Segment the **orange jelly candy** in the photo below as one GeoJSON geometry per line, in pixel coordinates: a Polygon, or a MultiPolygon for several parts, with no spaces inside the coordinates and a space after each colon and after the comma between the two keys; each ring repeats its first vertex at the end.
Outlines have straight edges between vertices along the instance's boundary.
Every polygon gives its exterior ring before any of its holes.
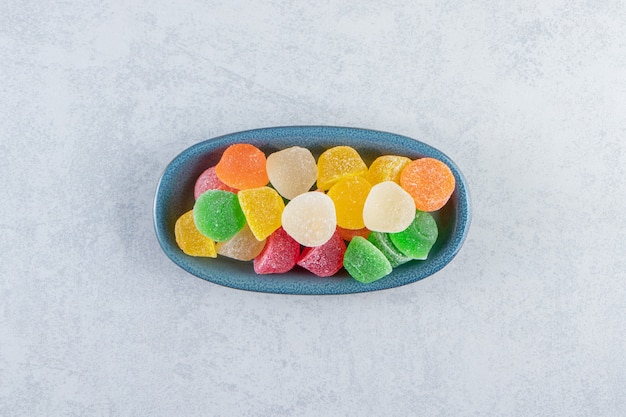
{"type": "Polygon", "coordinates": [[[250,144],[233,144],[226,149],[217,165],[215,167],[215,173],[220,180],[227,185],[240,190],[261,187],[267,185],[269,181],[266,169],[266,159],[265,155],[260,149],[250,144]]]}
{"type": "Polygon", "coordinates": [[[449,199],[455,188],[455,178],[449,167],[445,163],[433,158],[422,158],[410,162],[402,171],[400,177],[400,184],[414,199],[417,210],[427,212],[431,212],[441,209],[449,199]]]}
{"type": "Polygon", "coordinates": [[[341,238],[346,241],[351,241],[355,236],[359,236],[364,237],[366,240],[370,234],[370,230],[366,228],[357,229],[355,230],[351,229],[347,229],[337,226],[337,230],[341,238]]]}

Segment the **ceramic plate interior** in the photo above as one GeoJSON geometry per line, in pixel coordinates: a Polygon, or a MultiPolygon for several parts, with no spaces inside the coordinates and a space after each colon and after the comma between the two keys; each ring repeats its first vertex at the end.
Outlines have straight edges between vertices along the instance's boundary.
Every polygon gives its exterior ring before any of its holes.
{"type": "Polygon", "coordinates": [[[244,290],[286,294],[345,294],[381,290],[409,284],[430,276],[440,270],[452,260],[460,249],[468,231],[471,215],[470,202],[466,181],[455,163],[439,150],[417,140],[396,134],[357,128],[316,126],[290,126],[258,129],[229,134],[201,142],[188,148],[172,160],[165,170],[157,186],[154,204],[154,226],[158,240],[165,254],[176,264],[186,271],[200,278],[220,285],[244,290]],[[368,166],[378,156],[387,154],[402,155],[410,158],[433,157],[445,162],[451,169],[456,179],[456,189],[447,204],[433,215],[439,227],[439,236],[427,260],[410,262],[395,268],[391,274],[371,284],[361,284],[350,277],[344,269],[332,277],[320,278],[297,266],[286,274],[258,275],[253,272],[252,262],[242,262],[223,257],[213,258],[190,257],[184,254],[175,243],[174,226],[178,217],[193,208],[194,201],[193,190],[196,179],[204,170],[216,164],[224,150],[233,143],[250,143],[260,148],[267,154],[296,145],[308,148],[317,158],[321,152],[333,146],[346,145],[357,149],[368,166]]]}

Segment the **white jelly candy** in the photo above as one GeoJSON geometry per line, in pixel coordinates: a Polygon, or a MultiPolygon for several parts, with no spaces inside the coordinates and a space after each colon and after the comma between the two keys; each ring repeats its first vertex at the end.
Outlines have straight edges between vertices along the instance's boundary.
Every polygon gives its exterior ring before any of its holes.
{"type": "Polygon", "coordinates": [[[282,225],[285,231],[295,240],[299,243],[305,246],[314,247],[322,245],[328,241],[332,236],[336,229],[336,214],[333,201],[325,193],[313,191],[301,194],[293,199],[286,205],[282,215],[282,225]]]}
{"type": "Polygon", "coordinates": [[[315,182],[317,177],[317,168],[315,159],[309,150],[301,147],[294,146],[271,154],[267,158],[266,166],[269,179],[272,185],[280,195],[290,200],[301,194],[309,191],[315,182]]]}
{"type": "Polygon", "coordinates": [[[416,208],[412,197],[399,185],[392,181],[385,181],[373,186],[368,195],[363,210],[363,218],[365,225],[369,230],[388,233],[395,233],[405,230],[411,223],[415,217],[416,208]]]}
{"type": "Polygon", "coordinates": [[[216,250],[218,255],[224,256],[235,259],[245,261],[249,261],[258,256],[264,247],[266,242],[265,240],[259,241],[257,240],[251,231],[250,227],[246,224],[243,229],[232,238],[224,242],[221,242],[216,245],[216,250]]]}

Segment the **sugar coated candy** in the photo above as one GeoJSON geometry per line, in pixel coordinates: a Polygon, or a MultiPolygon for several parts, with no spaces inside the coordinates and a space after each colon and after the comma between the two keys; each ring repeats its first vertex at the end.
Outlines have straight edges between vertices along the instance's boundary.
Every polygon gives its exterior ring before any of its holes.
{"type": "Polygon", "coordinates": [[[194,204],[193,212],[195,225],[202,234],[217,242],[225,241],[236,235],[244,226],[246,222],[245,217],[242,211],[236,194],[227,191],[219,190],[209,190],[202,194],[194,204]]]}
{"type": "Polygon", "coordinates": [[[281,226],[281,218],[283,210],[285,206],[283,200],[275,190],[269,187],[260,187],[258,188],[240,190],[238,194],[239,202],[248,224],[255,237],[259,240],[263,240],[281,226]]]}
{"type": "Polygon", "coordinates": [[[367,239],[370,233],[370,230],[366,228],[356,229],[354,230],[342,228],[341,227],[337,226],[337,230],[342,239],[346,241],[351,241],[355,236],[359,236],[363,237],[367,239]]]}
{"type": "Polygon", "coordinates": [[[336,229],[336,212],[332,199],[322,192],[312,191],[300,195],[288,202],[282,214],[282,226],[289,235],[299,243],[305,246],[313,247],[322,245],[328,241],[332,236],[336,229]]]}
{"type": "Polygon", "coordinates": [[[438,231],[436,223],[434,219],[430,213],[417,211],[414,220],[408,228],[398,233],[390,233],[389,236],[395,247],[403,254],[414,259],[423,260],[427,258],[429,252],[436,240],[438,235],[438,231]]]}
{"type": "Polygon", "coordinates": [[[414,258],[403,255],[392,243],[388,233],[378,232],[371,232],[367,239],[383,253],[390,263],[393,268],[410,261],[414,258]]]}
{"type": "Polygon", "coordinates": [[[381,251],[369,241],[359,236],[352,238],[349,244],[344,255],[344,267],[353,278],[362,283],[371,283],[389,274],[392,270],[391,264],[381,251]]]}
{"type": "Polygon", "coordinates": [[[318,166],[317,187],[322,190],[328,190],[340,179],[352,176],[365,175],[368,170],[367,166],[358,153],[354,148],[347,146],[337,146],[327,150],[321,154],[318,160],[318,166]]]}
{"type": "Polygon", "coordinates": [[[247,224],[233,237],[226,241],[217,243],[216,248],[217,254],[223,256],[242,261],[250,261],[259,255],[264,247],[267,240],[258,241],[251,231],[247,224]]]}
{"type": "Polygon", "coordinates": [[[335,146],[324,151],[317,161],[308,149],[296,146],[274,152],[266,158],[264,152],[251,144],[239,143],[227,147],[216,165],[207,169],[197,178],[194,188],[195,207],[175,221],[175,236],[177,244],[187,255],[210,257],[222,256],[243,261],[252,261],[256,274],[276,274],[290,271],[296,264],[320,277],[331,277],[343,267],[358,282],[371,283],[389,274],[392,269],[412,260],[425,260],[438,238],[437,224],[431,213],[443,207],[454,192],[455,180],[453,173],[445,163],[432,158],[421,158],[413,161],[405,156],[381,155],[368,167],[355,149],[348,146],[335,146]]]}
{"type": "Polygon", "coordinates": [[[264,153],[256,147],[250,144],[232,144],[224,152],[219,162],[215,167],[215,172],[219,179],[229,186],[240,190],[245,189],[261,187],[267,185],[269,181],[266,169],[266,158],[264,153]]]}
{"type": "Polygon", "coordinates": [[[434,158],[421,158],[410,162],[402,171],[400,178],[400,184],[414,199],[417,210],[429,212],[441,209],[446,203],[455,189],[455,179],[453,174],[449,167],[444,163],[434,158]]]}
{"type": "Polygon", "coordinates": [[[365,227],[372,231],[385,232],[399,232],[407,228],[411,223],[415,216],[415,206],[412,196],[396,183],[392,181],[386,181],[377,184],[372,187],[363,206],[363,219],[365,227]]]}
{"type": "Polygon", "coordinates": [[[253,263],[254,271],[258,274],[265,274],[284,273],[289,271],[295,266],[299,256],[300,250],[300,245],[281,227],[268,237],[265,246],[260,254],[254,259],[253,263]]]}
{"type": "Polygon", "coordinates": [[[211,167],[206,170],[200,175],[196,181],[194,188],[194,197],[196,200],[203,193],[208,190],[217,189],[237,193],[237,189],[230,187],[222,182],[215,173],[215,167],[211,167]]]}
{"type": "Polygon", "coordinates": [[[346,248],[345,242],[336,231],[329,240],[321,246],[313,247],[305,247],[300,256],[297,262],[298,265],[308,270],[314,274],[321,277],[328,277],[334,275],[342,268],[344,255],[346,248]]]}
{"type": "Polygon", "coordinates": [[[317,177],[317,168],[314,156],[309,150],[298,146],[294,146],[271,154],[267,157],[267,172],[271,185],[284,197],[290,200],[301,194],[309,191],[315,182],[317,177]]]}
{"type": "Polygon", "coordinates": [[[175,238],[178,245],[184,253],[191,256],[206,257],[216,258],[216,249],[214,241],[200,233],[196,228],[193,216],[193,210],[190,210],[177,219],[175,226],[175,238]]]}
{"type": "Polygon", "coordinates": [[[372,187],[367,180],[362,177],[355,176],[342,179],[330,188],[327,195],[332,199],[335,205],[338,226],[348,229],[360,229],[365,227],[363,216],[363,210],[365,202],[372,187]]]}
{"type": "Polygon", "coordinates": [[[400,175],[405,166],[412,160],[407,157],[392,155],[384,155],[375,159],[370,166],[366,177],[369,182],[373,185],[386,181],[392,181],[400,184],[400,175]]]}

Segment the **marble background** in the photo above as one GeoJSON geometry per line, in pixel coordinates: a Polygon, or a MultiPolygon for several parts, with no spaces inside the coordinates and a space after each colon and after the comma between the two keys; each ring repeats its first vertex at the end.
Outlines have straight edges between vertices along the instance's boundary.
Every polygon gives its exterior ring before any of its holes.
{"type": "Polygon", "coordinates": [[[4,1],[0,5],[0,301],[0,416],[622,416],[626,414],[626,215],[626,5],[620,1],[312,1],[4,1]],[[432,277],[408,286],[381,292],[341,296],[285,296],[238,291],[205,282],[180,270],[162,252],[154,235],[151,210],[156,182],[167,163],[186,147],[210,137],[251,128],[302,124],[353,126],[394,132],[425,141],[447,153],[467,175],[475,215],[466,244],[452,263],[432,277]]]}

